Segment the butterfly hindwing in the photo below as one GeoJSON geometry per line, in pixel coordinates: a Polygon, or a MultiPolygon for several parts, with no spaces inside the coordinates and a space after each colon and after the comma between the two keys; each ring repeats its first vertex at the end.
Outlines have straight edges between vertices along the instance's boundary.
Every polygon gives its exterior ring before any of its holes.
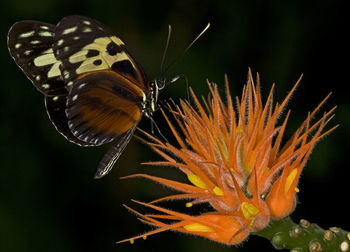
{"type": "Polygon", "coordinates": [[[48,115],[51,121],[55,127],[57,131],[61,133],[67,140],[80,146],[89,146],[93,145],[80,140],[75,136],[73,134],[68,126],[68,119],[65,113],[67,96],[63,95],[59,96],[46,96],[45,99],[45,104],[48,115]]]}
{"type": "Polygon", "coordinates": [[[142,91],[135,85],[126,79],[110,70],[100,71],[86,75],[75,82],[68,96],[66,107],[66,115],[68,119],[68,125],[73,135],[83,142],[95,145],[99,145],[113,141],[117,137],[121,135],[137,124],[141,117],[142,91]]]}
{"type": "Polygon", "coordinates": [[[37,89],[45,95],[61,95],[67,93],[64,87],[64,84],[61,77],[60,65],[60,61],[57,60],[52,49],[52,45],[55,26],[50,24],[34,21],[21,21],[14,24],[9,31],[8,36],[8,47],[11,55],[17,64],[31,81],[37,89]]]}
{"type": "Polygon", "coordinates": [[[127,50],[123,41],[112,33],[111,30],[98,21],[86,17],[78,16],[69,16],[62,19],[55,28],[54,42],[52,47],[57,59],[62,62],[62,77],[67,83],[73,80],[79,75],[95,71],[104,70],[109,69],[127,78],[144,90],[149,88],[145,79],[145,75],[127,50]]]}

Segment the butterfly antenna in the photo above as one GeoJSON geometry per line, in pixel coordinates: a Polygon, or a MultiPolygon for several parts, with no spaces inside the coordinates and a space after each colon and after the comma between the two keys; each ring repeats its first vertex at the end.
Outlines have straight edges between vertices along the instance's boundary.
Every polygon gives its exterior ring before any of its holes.
{"type": "MultiPolygon", "coordinates": [[[[192,46],[209,28],[210,27],[210,23],[207,24],[207,25],[197,37],[186,47],[181,55],[177,58],[172,61],[166,68],[162,73],[164,74],[175,64],[181,59],[192,46]]],[[[168,41],[170,36],[170,31],[169,30],[168,41]]],[[[163,58],[165,55],[166,54],[163,54],[163,58]]],[[[168,42],[167,40],[167,44],[168,46],[168,42]]],[[[162,62],[163,64],[163,61],[162,62]]]]}
{"type": "Polygon", "coordinates": [[[160,68],[160,74],[162,77],[163,73],[163,68],[165,61],[166,56],[168,48],[171,35],[171,26],[169,23],[168,30],[168,34],[165,48],[163,54],[161,63],[160,68]]]}

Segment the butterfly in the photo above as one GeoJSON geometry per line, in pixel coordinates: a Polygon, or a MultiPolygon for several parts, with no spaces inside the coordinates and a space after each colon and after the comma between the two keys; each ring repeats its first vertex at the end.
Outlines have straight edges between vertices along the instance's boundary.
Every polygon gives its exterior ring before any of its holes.
{"type": "MultiPolygon", "coordinates": [[[[84,16],[73,15],[65,17],[56,25],[35,21],[21,21],[14,24],[10,29],[8,35],[8,48],[13,59],[33,84],[45,97],[45,104],[47,113],[55,128],[69,141],[80,146],[97,146],[115,141],[99,163],[95,178],[101,178],[111,170],[130,140],[142,116],[151,118],[157,108],[158,92],[165,87],[165,78],[160,77],[152,81],[147,81],[146,75],[127,49],[123,41],[118,37],[107,27],[98,21],[84,16]]],[[[167,48],[170,35],[170,25],[169,30],[167,48]]],[[[203,31],[193,42],[201,35],[203,31]]]]}

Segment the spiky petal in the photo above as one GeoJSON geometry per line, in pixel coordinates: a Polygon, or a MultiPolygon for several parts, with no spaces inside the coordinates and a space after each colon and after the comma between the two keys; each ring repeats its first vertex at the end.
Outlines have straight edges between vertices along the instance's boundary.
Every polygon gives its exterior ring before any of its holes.
{"type": "MultiPolygon", "coordinates": [[[[169,107],[174,117],[174,124],[163,111],[162,111],[178,146],[163,142],[144,132],[151,140],[147,144],[165,160],[145,163],[149,165],[164,165],[176,167],[187,176],[188,183],[180,182],[143,174],[136,174],[127,177],[142,177],[155,181],[179,192],[178,194],[168,196],[155,200],[149,204],[137,202],[164,214],[158,215],[143,215],[128,207],[132,211],[139,215],[143,222],[159,228],[144,235],[149,235],[168,230],[175,230],[200,236],[229,245],[240,243],[252,232],[265,228],[271,218],[278,219],[287,216],[294,210],[296,203],[295,196],[298,191],[297,185],[300,174],[316,143],[336,127],[324,132],[325,125],[331,120],[334,108],[313,124],[311,120],[329,97],[328,95],[306,119],[287,142],[282,146],[283,135],[290,116],[290,110],[280,124],[277,123],[289,100],[299,83],[299,79],[287,96],[280,104],[273,105],[273,86],[264,105],[262,101],[259,76],[257,74],[257,85],[254,84],[251,72],[249,71],[247,85],[243,87],[242,99],[236,98],[236,110],[231,96],[226,78],[226,104],[222,101],[216,85],[208,83],[211,96],[207,101],[203,99],[203,106],[191,89],[194,107],[187,101],[181,101],[180,106],[173,110],[169,107]],[[215,211],[193,216],[170,210],[154,205],[158,202],[171,199],[192,199],[185,205],[188,207],[205,202],[211,205],[215,211]]],[[[143,237],[142,235],[127,240],[143,237]]]]}

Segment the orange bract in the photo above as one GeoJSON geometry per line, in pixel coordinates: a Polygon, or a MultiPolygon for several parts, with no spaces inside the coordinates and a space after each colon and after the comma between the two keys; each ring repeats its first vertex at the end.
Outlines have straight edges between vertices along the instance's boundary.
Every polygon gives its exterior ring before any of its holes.
{"type": "Polygon", "coordinates": [[[153,150],[163,157],[164,161],[148,162],[147,165],[166,165],[176,167],[187,176],[189,184],[144,174],[135,174],[127,177],[144,177],[181,192],[155,200],[149,204],[138,202],[143,205],[163,213],[162,215],[144,215],[128,208],[140,216],[142,221],[159,228],[144,235],[121,241],[128,241],[148,235],[168,230],[175,230],[200,236],[222,243],[231,245],[241,243],[251,232],[265,229],[271,218],[278,219],[288,216],[294,209],[296,204],[295,195],[298,191],[297,184],[301,171],[317,141],[335,129],[334,127],[324,132],[324,128],[333,116],[334,107],[313,124],[311,120],[329,96],[325,98],[300,126],[288,141],[282,146],[282,139],[290,114],[289,110],[279,126],[277,123],[287,103],[300,81],[298,81],[281,104],[273,105],[273,86],[264,106],[261,99],[259,75],[255,86],[249,70],[248,83],[244,86],[241,101],[237,97],[235,110],[228,83],[226,79],[226,105],[220,97],[216,85],[208,83],[211,96],[207,101],[203,99],[204,107],[191,89],[195,104],[195,108],[186,101],[182,101],[176,110],[171,110],[177,125],[173,125],[168,117],[163,113],[179,147],[161,141],[144,132],[151,140],[149,144],[153,150]],[[156,206],[155,203],[169,199],[193,199],[185,205],[189,208],[196,203],[208,202],[216,211],[195,216],[187,215],[156,206]],[[175,221],[169,224],[169,220],[175,221]]]}

